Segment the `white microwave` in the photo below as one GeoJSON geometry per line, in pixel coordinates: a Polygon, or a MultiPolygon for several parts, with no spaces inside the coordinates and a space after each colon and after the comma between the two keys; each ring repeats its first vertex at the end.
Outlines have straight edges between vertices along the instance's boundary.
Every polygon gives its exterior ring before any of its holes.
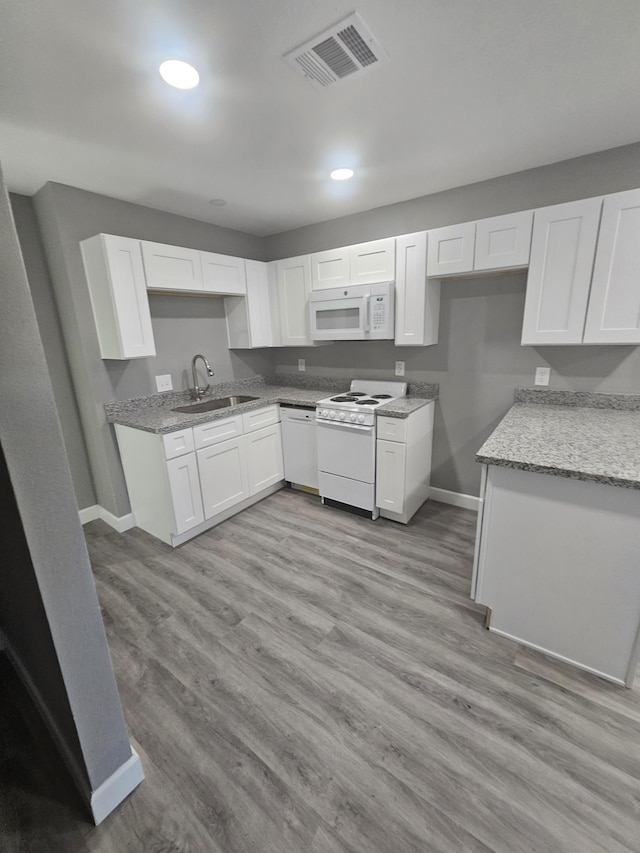
{"type": "Polygon", "coordinates": [[[313,291],[310,296],[310,321],[311,339],[321,341],[383,339],[393,339],[395,334],[394,321],[394,281],[375,284],[357,285],[313,291]]]}

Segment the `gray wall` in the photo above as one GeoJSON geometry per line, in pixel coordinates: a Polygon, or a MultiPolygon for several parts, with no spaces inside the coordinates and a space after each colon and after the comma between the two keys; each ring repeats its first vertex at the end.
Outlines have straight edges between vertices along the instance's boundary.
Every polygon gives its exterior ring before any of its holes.
{"type": "Polygon", "coordinates": [[[45,354],[72,475],[77,500],[80,507],[87,507],[96,504],[96,498],[86,445],[84,438],[67,355],[49,273],[43,248],[32,199],[23,195],[10,194],[10,200],[45,354]]]}
{"type": "Polygon", "coordinates": [[[84,537],[78,518],[71,477],[33,305],[7,195],[0,174],[0,279],[3,284],[3,300],[0,318],[0,500],[2,504],[0,618],[12,656],[20,662],[44,706],[73,765],[86,797],[130,757],[131,751],[115,683],[84,537]]]}
{"type": "MultiPolygon", "coordinates": [[[[298,357],[307,358],[307,374],[392,378],[395,360],[405,360],[407,380],[439,381],[441,392],[435,421],[433,486],[473,495],[479,494],[480,470],[474,459],[475,452],[510,406],[515,386],[532,386],[535,366],[551,366],[551,388],[640,393],[640,347],[522,347],[520,343],[526,274],[516,273],[504,276],[443,282],[439,345],[425,348],[395,347],[392,342],[348,342],[315,349],[277,349],[274,365],[279,372],[296,372],[298,357]]],[[[267,238],[268,258],[280,258],[529,208],[633,188],[640,186],[640,143],[334,220],[267,238]]]]}
{"type": "Polygon", "coordinates": [[[195,352],[203,352],[211,361],[218,381],[255,375],[271,369],[271,354],[261,351],[238,354],[228,351],[222,300],[193,297],[151,296],[150,300],[157,354],[155,358],[125,361],[103,361],[100,355],[79,245],[81,240],[98,233],[109,233],[257,259],[263,259],[265,241],[261,238],[50,182],[35,197],[35,206],[55,293],[92,470],[97,502],[118,517],[128,513],[130,508],[112,428],[106,423],[102,406],[107,401],[155,393],[154,375],[172,373],[175,388],[188,387],[186,371],[195,352]]]}

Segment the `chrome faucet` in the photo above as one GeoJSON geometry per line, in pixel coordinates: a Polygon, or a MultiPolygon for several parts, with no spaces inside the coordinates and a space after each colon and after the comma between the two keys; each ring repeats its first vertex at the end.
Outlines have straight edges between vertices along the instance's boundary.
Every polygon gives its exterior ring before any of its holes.
{"type": "Polygon", "coordinates": [[[214,373],[206,357],[201,354],[196,354],[192,360],[192,365],[193,387],[191,390],[192,397],[196,400],[201,400],[210,387],[208,383],[205,388],[200,388],[197,383],[196,362],[198,359],[202,359],[209,377],[213,377],[214,373]]]}

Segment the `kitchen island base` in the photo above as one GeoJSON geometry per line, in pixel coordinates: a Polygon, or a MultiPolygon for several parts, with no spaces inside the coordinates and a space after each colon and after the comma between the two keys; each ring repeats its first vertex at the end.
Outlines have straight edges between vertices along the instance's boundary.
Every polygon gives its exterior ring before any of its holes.
{"type": "Polygon", "coordinates": [[[640,654],[640,490],[491,465],[487,466],[480,532],[477,542],[477,581],[471,597],[491,609],[490,630],[621,685],[631,686],[640,654]]]}

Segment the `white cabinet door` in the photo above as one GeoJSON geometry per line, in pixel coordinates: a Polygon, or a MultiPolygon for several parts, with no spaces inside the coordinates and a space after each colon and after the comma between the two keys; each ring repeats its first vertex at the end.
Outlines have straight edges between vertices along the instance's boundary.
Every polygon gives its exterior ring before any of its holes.
{"type": "Polygon", "coordinates": [[[426,281],[427,231],[396,237],[396,296],[395,319],[395,346],[423,346],[435,344],[438,340],[440,281],[426,281]]]}
{"type": "Polygon", "coordinates": [[[473,272],[474,267],[475,236],[476,222],[471,222],[435,229],[428,232],[428,249],[427,276],[436,278],[473,272]]]}
{"type": "Polygon", "coordinates": [[[203,291],[200,252],[191,249],[150,242],[142,240],[141,244],[146,278],[146,285],[148,289],[159,290],[172,290],[203,291]]]}
{"type": "Polygon", "coordinates": [[[166,461],[169,485],[175,520],[176,534],[182,533],[204,521],[204,517],[197,463],[194,452],[166,461]]]}
{"type": "Polygon", "coordinates": [[[311,270],[310,255],[277,261],[276,265],[281,327],[281,346],[307,346],[312,345],[309,330],[309,319],[308,300],[311,288],[311,270]]]}
{"type": "Polygon", "coordinates": [[[251,345],[253,348],[264,347],[269,347],[273,345],[273,337],[271,319],[272,312],[267,264],[263,262],[248,260],[245,263],[247,294],[247,304],[251,345]]]}
{"type": "Polygon", "coordinates": [[[246,260],[245,264],[246,284],[246,297],[236,296],[225,298],[225,313],[229,348],[252,348],[269,347],[274,345],[273,323],[272,288],[268,278],[268,265],[262,262],[246,260]]]}
{"type": "Polygon", "coordinates": [[[527,281],[522,337],[522,345],[565,344],[582,344],[602,202],[602,198],[592,198],[535,210],[530,262],[527,281]]]}
{"type": "Polygon", "coordinates": [[[244,435],[239,437],[196,451],[205,517],[208,519],[241,502],[250,496],[244,448],[244,435]]]}
{"type": "Polygon", "coordinates": [[[202,268],[202,289],[208,293],[223,295],[242,295],[246,293],[245,259],[209,252],[200,252],[202,268]]]}
{"type": "Polygon", "coordinates": [[[476,223],[474,270],[479,271],[495,269],[526,267],[529,262],[533,217],[533,211],[525,211],[481,220],[476,223]]]}
{"type": "Polygon", "coordinates": [[[635,344],[640,343],[640,189],[605,196],[603,208],[584,338],[584,343],[635,344]]]}
{"type": "Polygon", "coordinates": [[[349,276],[351,284],[365,284],[395,281],[395,237],[359,244],[348,247],[349,257],[349,276]]]}
{"type": "Polygon", "coordinates": [[[244,436],[246,452],[250,494],[253,495],[274,484],[284,479],[284,469],[281,433],[281,427],[279,423],[248,434],[244,436]]]}
{"type": "Polygon", "coordinates": [[[382,440],[378,440],[376,458],[376,507],[397,513],[402,513],[404,508],[405,488],[406,445],[404,443],[382,440]]]}
{"type": "Polygon", "coordinates": [[[81,248],[102,359],[125,359],[155,356],[155,348],[141,250],[139,241],[123,237],[101,234],[81,242],[81,248]]]}
{"type": "Polygon", "coordinates": [[[318,290],[342,286],[350,284],[350,259],[348,247],[344,247],[312,254],[311,260],[312,290],[318,290]]]}

